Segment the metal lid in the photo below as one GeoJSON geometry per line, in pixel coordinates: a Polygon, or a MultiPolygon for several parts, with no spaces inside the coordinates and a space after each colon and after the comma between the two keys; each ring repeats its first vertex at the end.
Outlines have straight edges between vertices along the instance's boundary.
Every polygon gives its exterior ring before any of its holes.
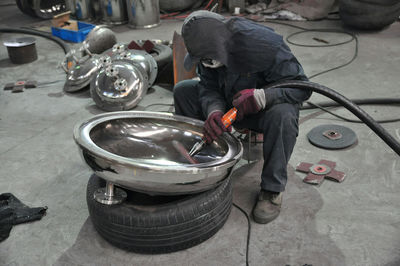
{"type": "Polygon", "coordinates": [[[77,63],[68,71],[67,76],[66,82],[63,89],[67,92],[72,92],[80,90],[87,86],[90,82],[92,78],[101,67],[100,57],[92,57],[86,56],[84,59],[77,63]]]}
{"type": "Polygon", "coordinates": [[[33,44],[35,44],[36,40],[34,37],[19,37],[17,38],[9,39],[3,42],[4,46],[9,47],[22,47],[27,46],[33,44]]]}
{"type": "Polygon", "coordinates": [[[93,99],[100,108],[108,111],[121,110],[128,110],[134,108],[147,92],[148,85],[143,74],[138,68],[127,62],[118,60],[115,60],[110,63],[103,66],[98,73],[92,80],[91,85],[91,94],[93,99]]]}
{"type": "Polygon", "coordinates": [[[123,52],[113,54],[113,59],[121,60],[126,61],[140,68],[146,73],[148,85],[150,87],[152,86],[157,76],[158,68],[157,63],[154,58],[154,57],[145,51],[139,50],[130,50],[128,49],[123,52]]]}

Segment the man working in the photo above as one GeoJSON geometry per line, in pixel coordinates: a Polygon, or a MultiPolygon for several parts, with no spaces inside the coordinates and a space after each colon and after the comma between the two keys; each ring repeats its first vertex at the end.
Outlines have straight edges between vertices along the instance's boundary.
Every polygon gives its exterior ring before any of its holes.
{"type": "Polygon", "coordinates": [[[264,162],[261,177],[261,188],[256,205],[253,211],[254,220],[259,223],[267,223],[276,218],[279,214],[282,201],[282,193],[285,189],[287,181],[287,165],[298,135],[298,124],[299,108],[302,102],[310,97],[311,92],[290,88],[284,88],[262,89],[269,84],[283,80],[308,80],[300,64],[283,41],[282,37],[267,27],[239,17],[226,18],[218,14],[206,11],[195,11],[186,18],[182,27],[182,36],[188,52],[184,61],[184,66],[188,71],[196,63],[200,81],[192,80],[187,80],[177,83],[174,89],[175,114],[205,120],[204,135],[208,144],[230,129],[225,128],[221,121],[223,114],[234,106],[238,110],[236,122],[232,125],[238,129],[246,128],[263,134],[264,138],[263,149],[264,162]]]}

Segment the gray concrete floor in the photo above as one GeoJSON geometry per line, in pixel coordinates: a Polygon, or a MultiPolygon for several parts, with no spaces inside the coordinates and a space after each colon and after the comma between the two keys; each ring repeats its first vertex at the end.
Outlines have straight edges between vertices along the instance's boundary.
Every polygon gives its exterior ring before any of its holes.
{"type": "MultiPolygon", "coordinates": [[[[223,228],[210,239],[193,248],[166,255],[143,255],[125,252],[111,246],[97,235],[89,219],[85,199],[86,184],[91,172],[82,161],[72,137],[73,126],[80,120],[102,112],[97,108],[87,92],[72,94],[63,94],[64,72],[56,67],[63,57],[63,52],[57,45],[47,40],[37,37],[38,61],[23,65],[11,65],[5,47],[0,47],[0,87],[21,78],[33,79],[41,82],[60,81],[54,84],[44,86],[17,94],[0,89],[0,193],[11,192],[29,206],[48,206],[48,213],[42,220],[13,227],[9,238],[0,244],[0,265],[245,265],[247,222],[243,214],[234,207],[223,228]]],[[[298,141],[288,167],[289,179],[280,216],[269,225],[252,224],[249,258],[250,265],[400,265],[400,158],[365,125],[343,122],[320,110],[301,111],[301,121],[298,141]],[[322,124],[335,124],[347,126],[357,133],[358,143],[350,148],[338,151],[320,149],[310,144],[305,136],[312,128],[322,124]],[[305,175],[293,170],[299,162],[318,162],[321,158],[337,162],[337,169],[345,172],[348,178],[342,183],[325,181],[319,188],[301,182],[305,175]]],[[[359,54],[356,60],[348,66],[312,79],[339,92],[350,98],[400,97],[400,23],[396,22],[380,32],[358,32],[359,54]]],[[[259,145],[252,148],[252,159],[258,160],[250,164],[241,160],[234,174],[234,202],[250,213],[257,193],[262,162],[259,145]]],[[[354,53],[355,42],[340,46],[328,48],[291,47],[309,75],[347,62],[354,53]]],[[[162,21],[161,26],[147,30],[132,30],[125,26],[114,27],[119,42],[126,42],[136,39],[158,39],[171,40],[174,31],[179,31],[182,21],[162,21]]],[[[0,8],[0,26],[50,25],[21,14],[15,6],[0,8]]],[[[139,104],[138,110],[151,103],[172,103],[172,91],[156,84],[151,91],[139,104]]],[[[365,110],[377,119],[400,117],[399,106],[364,106],[365,110]]],[[[314,36],[335,42],[349,37],[338,34],[308,33],[296,36],[296,42],[312,44],[314,36]]],[[[307,28],[343,28],[340,21],[325,20],[323,21],[294,23],[307,28]]],[[[298,30],[282,25],[264,23],[285,36],[298,30]]],[[[400,142],[400,122],[383,125],[400,142]]],[[[327,100],[324,96],[313,94],[311,101],[316,102],[327,100]]],[[[353,117],[346,109],[336,109],[337,114],[353,117]]],[[[8,39],[11,34],[0,34],[0,40],[8,39]]],[[[150,110],[166,111],[165,107],[154,107],[150,110]]]]}

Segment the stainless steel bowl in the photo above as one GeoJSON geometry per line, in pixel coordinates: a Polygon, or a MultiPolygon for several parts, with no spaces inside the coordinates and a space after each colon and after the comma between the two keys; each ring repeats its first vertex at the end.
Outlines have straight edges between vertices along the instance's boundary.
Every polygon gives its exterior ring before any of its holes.
{"type": "Polygon", "coordinates": [[[242,156],[243,149],[240,141],[230,134],[226,133],[218,140],[207,146],[193,158],[199,162],[191,165],[173,143],[179,142],[187,151],[197,142],[201,140],[203,122],[193,119],[168,113],[125,111],[119,112],[107,113],[95,116],[80,123],[74,128],[74,139],[79,147],[84,161],[97,175],[108,181],[129,189],[151,194],[174,195],[192,193],[208,190],[216,186],[231,173],[233,167],[242,156]]]}

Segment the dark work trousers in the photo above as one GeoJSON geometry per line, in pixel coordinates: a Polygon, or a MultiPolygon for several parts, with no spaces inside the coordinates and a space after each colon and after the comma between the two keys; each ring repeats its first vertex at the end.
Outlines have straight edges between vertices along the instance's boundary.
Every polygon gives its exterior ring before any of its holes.
{"type": "MultiPolygon", "coordinates": [[[[263,152],[264,162],[261,177],[261,188],[265,190],[277,192],[284,191],[287,181],[287,165],[294,147],[298,133],[298,128],[299,106],[287,103],[280,103],[272,106],[254,115],[245,116],[242,120],[234,123],[233,126],[238,129],[249,129],[259,133],[263,133],[263,152]]],[[[198,81],[192,80],[184,80],[175,85],[174,90],[174,102],[176,114],[190,117],[202,120],[206,119],[200,105],[197,86],[198,81]]]]}

